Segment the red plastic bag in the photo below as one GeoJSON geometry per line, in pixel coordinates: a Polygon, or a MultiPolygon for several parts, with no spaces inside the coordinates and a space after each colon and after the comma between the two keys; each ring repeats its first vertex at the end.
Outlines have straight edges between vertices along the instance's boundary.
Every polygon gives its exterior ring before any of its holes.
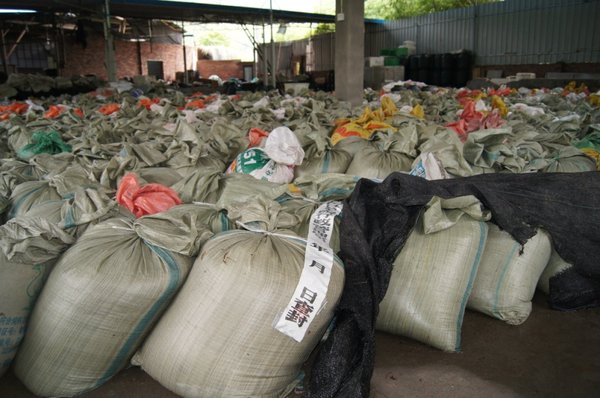
{"type": "Polygon", "coordinates": [[[152,183],[144,186],[140,186],[136,175],[132,173],[128,173],[122,179],[119,185],[116,197],[118,203],[125,207],[137,217],[161,212],[167,210],[172,207],[183,203],[176,192],[170,188],[159,184],[152,183]]]}
{"type": "Polygon", "coordinates": [[[253,147],[260,146],[261,142],[267,137],[268,137],[269,133],[259,128],[251,128],[249,131],[248,135],[249,141],[249,147],[253,147]]]}

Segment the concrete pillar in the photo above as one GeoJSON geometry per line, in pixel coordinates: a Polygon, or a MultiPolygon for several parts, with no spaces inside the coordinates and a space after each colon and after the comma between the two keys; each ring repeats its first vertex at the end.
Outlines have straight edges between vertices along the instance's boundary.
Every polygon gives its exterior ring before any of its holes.
{"type": "Polygon", "coordinates": [[[363,98],[364,62],[364,0],[336,0],[336,21],[335,44],[335,89],[336,97],[341,100],[348,101],[354,105],[358,105],[362,103],[363,98]]]}
{"type": "Polygon", "coordinates": [[[105,47],[105,64],[107,71],[108,82],[113,82],[117,81],[116,74],[116,64],[113,38],[111,30],[111,20],[109,4],[109,0],[105,0],[104,11],[104,25],[105,47]]]}

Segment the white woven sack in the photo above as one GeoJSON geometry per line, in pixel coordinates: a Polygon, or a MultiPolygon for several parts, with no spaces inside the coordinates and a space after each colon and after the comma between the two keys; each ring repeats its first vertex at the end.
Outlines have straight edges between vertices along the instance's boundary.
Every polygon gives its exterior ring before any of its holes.
{"type": "MultiPolygon", "coordinates": [[[[28,389],[40,396],[73,396],[100,386],[126,365],[140,343],[183,282],[191,266],[191,257],[166,250],[141,238],[144,218],[134,221],[128,219],[114,218],[90,227],[58,261],[34,309],[26,335],[15,361],[15,373],[28,389]]],[[[157,225],[152,225],[154,239],[160,230],[165,237],[164,246],[171,244],[190,249],[198,245],[193,242],[186,246],[176,228],[159,229],[157,225]]],[[[173,224],[195,221],[191,214],[187,219],[173,219],[173,224]]]]}
{"type": "Polygon", "coordinates": [[[475,283],[468,304],[468,308],[478,311],[511,324],[516,325],[523,323],[528,317],[532,308],[532,299],[541,274],[548,263],[551,252],[551,243],[548,233],[539,229],[537,234],[526,242],[521,255],[521,245],[506,232],[499,229],[495,224],[489,223],[489,229],[488,238],[475,283]]]}
{"type": "Polygon", "coordinates": [[[461,344],[461,327],[467,300],[473,284],[487,235],[487,227],[485,222],[463,217],[450,228],[425,235],[423,225],[420,220],[411,233],[405,245],[396,258],[387,292],[379,307],[379,313],[376,324],[378,330],[409,337],[445,351],[459,351],[461,344]]]}
{"type": "Polygon", "coordinates": [[[556,275],[572,267],[573,265],[567,262],[557,253],[555,249],[553,249],[548,263],[546,267],[540,277],[538,283],[537,288],[547,294],[551,293],[550,292],[549,283],[551,278],[556,275]]]}
{"type": "Polygon", "coordinates": [[[335,258],[325,305],[315,316],[303,340],[298,342],[276,330],[274,326],[288,304],[302,273],[306,242],[293,237],[282,237],[247,231],[237,230],[222,233],[207,242],[196,261],[184,286],[173,303],[134,358],[133,363],[139,365],[161,384],[178,394],[187,397],[279,397],[284,395],[293,384],[304,362],[321,338],[330,322],[343,286],[344,274],[341,262],[335,258]]]}

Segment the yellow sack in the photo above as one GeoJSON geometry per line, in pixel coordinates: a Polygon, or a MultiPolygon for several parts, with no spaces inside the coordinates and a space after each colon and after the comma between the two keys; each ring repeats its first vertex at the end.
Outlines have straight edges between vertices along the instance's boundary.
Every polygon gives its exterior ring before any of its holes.
{"type": "Polygon", "coordinates": [[[354,120],[354,123],[361,125],[366,123],[372,120],[374,117],[373,111],[369,108],[371,107],[366,107],[363,112],[361,116],[357,119],[354,120]]]}
{"type": "Polygon", "coordinates": [[[587,156],[595,160],[596,162],[596,168],[599,172],[600,170],[600,152],[596,151],[595,149],[589,148],[580,148],[581,151],[587,156]]]}
{"type": "Polygon", "coordinates": [[[600,95],[593,94],[591,95],[590,95],[588,99],[591,105],[598,106],[600,106],[600,95]]]}
{"type": "Polygon", "coordinates": [[[419,104],[415,105],[417,106],[414,106],[411,112],[411,114],[415,116],[420,119],[424,119],[424,111],[423,107],[419,104]]]}
{"type": "Polygon", "coordinates": [[[381,99],[381,107],[383,111],[386,116],[392,116],[398,112],[398,108],[394,102],[391,98],[387,96],[383,96],[381,99]]]}
{"type": "Polygon", "coordinates": [[[508,109],[503,100],[498,96],[494,95],[491,99],[491,104],[493,109],[499,109],[501,116],[505,117],[508,113],[508,109]]]}
{"type": "Polygon", "coordinates": [[[372,121],[381,122],[382,122],[385,120],[386,116],[382,108],[380,108],[373,111],[373,117],[372,121]]]}

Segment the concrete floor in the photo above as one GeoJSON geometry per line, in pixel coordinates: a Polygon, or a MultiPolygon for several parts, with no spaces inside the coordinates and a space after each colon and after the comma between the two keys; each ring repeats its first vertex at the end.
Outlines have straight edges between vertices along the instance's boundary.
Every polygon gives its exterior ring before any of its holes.
{"type": "MultiPolygon", "coordinates": [[[[431,397],[441,398],[460,397],[468,398],[541,397],[547,398],[558,397],[600,397],[600,308],[573,312],[558,312],[548,309],[542,293],[535,296],[532,316],[521,326],[511,326],[478,313],[467,311],[464,321],[462,337],[463,353],[448,354],[408,339],[382,333],[377,334],[376,365],[372,380],[372,398],[431,397]]],[[[177,396],[168,391],[138,368],[131,368],[121,372],[102,387],[80,397],[91,398],[169,398],[177,396]]],[[[0,397],[13,398],[26,398],[35,397],[9,372],[0,379],[0,397]]]]}

